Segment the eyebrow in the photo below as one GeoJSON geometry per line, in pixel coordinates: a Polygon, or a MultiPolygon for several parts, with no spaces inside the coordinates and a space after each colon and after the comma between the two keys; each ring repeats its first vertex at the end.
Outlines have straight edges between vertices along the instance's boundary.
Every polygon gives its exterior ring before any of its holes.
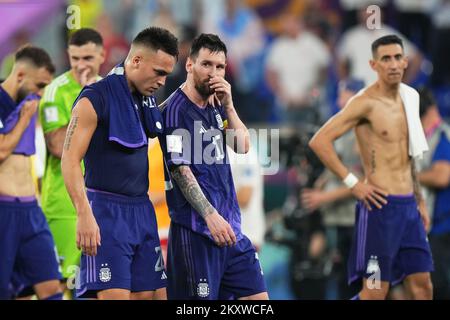
{"type": "Polygon", "coordinates": [[[156,74],[157,72],[157,74],[162,76],[170,74],[168,72],[162,69],[158,69],[154,68],[153,70],[154,70],[156,74]]]}
{"type": "Polygon", "coordinates": [[[93,58],[95,56],[91,55],[81,56],[82,57],[75,55],[71,55],[72,58],[87,59],[93,58]]]}
{"type": "MultiPolygon", "coordinates": [[[[206,59],[205,59],[200,62],[202,63],[208,63],[213,64],[216,62],[206,59]]],[[[217,63],[218,67],[219,66],[225,67],[226,63],[217,63]]]]}

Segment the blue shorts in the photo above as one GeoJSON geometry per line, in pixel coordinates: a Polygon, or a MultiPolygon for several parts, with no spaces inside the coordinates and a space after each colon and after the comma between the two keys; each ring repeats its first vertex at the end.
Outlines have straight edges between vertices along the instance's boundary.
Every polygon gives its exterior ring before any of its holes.
{"type": "Polygon", "coordinates": [[[431,252],[426,233],[413,195],[403,196],[395,196],[391,195],[386,198],[388,203],[380,209],[373,207],[372,211],[368,211],[362,202],[358,202],[356,208],[356,222],[352,247],[348,265],[349,283],[361,278],[378,279],[394,285],[402,281],[405,276],[416,273],[433,271],[433,264],[431,252]]]}
{"type": "Polygon", "coordinates": [[[184,300],[190,299],[195,300],[212,300],[237,298],[249,296],[267,291],[257,254],[249,239],[245,236],[232,247],[219,247],[211,240],[205,236],[172,222],[170,228],[169,236],[167,272],[168,278],[167,294],[169,299],[184,300]]]}
{"type": "Polygon", "coordinates": [[[50,280],[57,280],[61,279],[56,251],[52,236],[45,217],[41,209],[38,205],[35,199],[29,199],[1,196],[0,203],[0,299],[8,299],[14,297],[22,288],[50,280]]]}
{"type": "Polygon", "coordinates": [[[82,254],[79,277],[76,282],[76,293],[78,297],[95,297],[97,292],[108,289],[126,289],[132,292],[153,291],[166,286],[166,277],[157,228],[157,224],[153,206],[147,196],[137,197],[130,197],[96,191],[97,192],[88,191],[87,195],[100,231],[101,245],[97,247],[97,255],[93,257],[82,254]]]}

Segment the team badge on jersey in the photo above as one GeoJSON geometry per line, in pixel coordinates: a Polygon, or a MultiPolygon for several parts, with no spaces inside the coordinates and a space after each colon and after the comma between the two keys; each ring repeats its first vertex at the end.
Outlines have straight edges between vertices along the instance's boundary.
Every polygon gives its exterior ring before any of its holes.
{"type": "Polygon", "coordinates": [[[215,117],[217,121],[218,127],[221,131],[222,130],[224,129],[224,125],[221,115],[218,113],[216,113],[215,117]]]}
{"type": "Polygon", "coordinates": [[[109,282],[111,279],[111,273],[110,268],[106,267],[109,265],[107,264],[101,264],[102,268],[100,269],[99,276],[100,281],[105,282],[109,282]]]}
{"type": "Polygon", "coordinates": [[[198,283],[197,289],[197,293],[199,297],[204,298],[208,296],[209,296],[210,292],[209,286],[205,279],[200,279],[200,283],[198,283]]]}

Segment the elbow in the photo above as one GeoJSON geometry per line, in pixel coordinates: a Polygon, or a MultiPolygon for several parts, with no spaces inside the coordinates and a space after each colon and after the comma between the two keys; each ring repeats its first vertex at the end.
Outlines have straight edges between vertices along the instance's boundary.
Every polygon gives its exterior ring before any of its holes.
{"type": "Polygon", "coordinates": [[[310,147],[316,154],[319,147],[320,143],[320,142],[317,136],[316,135],[312,137],[308,144],[309,148],[310,147]]]}

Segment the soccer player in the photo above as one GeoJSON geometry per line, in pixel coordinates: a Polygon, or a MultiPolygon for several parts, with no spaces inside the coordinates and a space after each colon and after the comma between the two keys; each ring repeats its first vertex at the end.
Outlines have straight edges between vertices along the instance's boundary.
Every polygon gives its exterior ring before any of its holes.
{"type": "Polygon", "coordinates": [[[65,187],[61,171],[61,158],[65,136],[70,119],[73,104],[82,88],[100,79],[98,74],[100,66],[104,60],[104,54],[102,37],[98,32],[92,29],[80,29],[71,35],[67,51],[70,61],[71,69],[53,80],[51,84],[47,86],[40,102],[39,111],[40,119],[44,132],[47,149],[47,157],[44,176],[42,182],[42,193],[41,204],[55,242],[61,265],[63,278],[67,279],[73,276],[79,264],[81,253],[76,246],[76,213],[65,187]]]}
{"type": "Polygon", "coordinates": [[[326,166],[341,179],[359,201],[357,205],[356,230],[349,261],[349,282],[363,278],[363,288],[354,299],[385,299],[390,286],[404,279],[406,287],[414,299],[432,299],[432,286],[429,273],[434,269],[426,232],[429,219],[416,177],[414,157],[419,157],[428,149],[419,116],[419,97],[415,90],[401,83],[402,77],[407,66],[407,60],[404,55],[402,40],[393,34],[379,38],[372,43],[371,68],[378,74],[378,79],[350,100],[344,108],[324,125],[310,141],[310,146],[326,166]],[[358,180],[345,166],[339,158],[333,146],[333,141],[354,127],[365,175],[365,180],[358,180]]]}
{"type": "Polygon", "coordinates": [[[167,293],[169,299],[268,299],[261,268],[255,249],[248,238],[242,234],[240,224],[241,217],[225,146],[225,128],[229,127],[230,143],[236,152],[247,153],[249,146],[249,132],[238,116],[233,104],[230,84],[224,79],[226,63],[226,46],[216,35],[202,34],[193,41],[189,57],[186,63],[187,79],[184,87],[177,89],[168,102],[163,112],[165,127],[161,142],[166,164],[167,201],[171,218],[169,237],[167,270],[168,274],[168,284],[167,293]],[[216,99],[217,108],[210,104],[211,98],[216,99]]]}
{"type": "Polygon", "coordinates": [[[44,88],[52,79],[54,67],[49,56],[43,49],[28,45],[19,49],[15,55],[15,62],[11,73],[0,86],[0,233],[1,237],[0,246],[0,299],[6,299],[11,298],[10,284],[25,286],[33,286],[39,299],[47,299],[58,300],[62,299],[62,293],[59,287],[60,274],[54,248],[54,243],[44,215],[36,200],[36,192],[31,171],[31,157],[35,152],[35,113],[37,109],[39,96],[44,88]]]}
{"type": "Polygon", "coordinates": [[[166,278],[153,207],[147,194],[149,186],[148,174],[148,139],[162,132],[162,118],[153,95],[157,89],[164,85],[167,75],[172,72],[178,55],[177,39],[165,29],[153,27],[142,30],[134,39],[125,62],[117,66],[107,77],[83,89],[74,106],[63,149],[62,172],[67,189],[78,215],[76,244],[82,251],[78,296],[93,295],[100,299],[152,299],[155,290],[165,287],[166,278]],[[82,158],[85,164],[85,179],[80,164],[82,158]]]}

